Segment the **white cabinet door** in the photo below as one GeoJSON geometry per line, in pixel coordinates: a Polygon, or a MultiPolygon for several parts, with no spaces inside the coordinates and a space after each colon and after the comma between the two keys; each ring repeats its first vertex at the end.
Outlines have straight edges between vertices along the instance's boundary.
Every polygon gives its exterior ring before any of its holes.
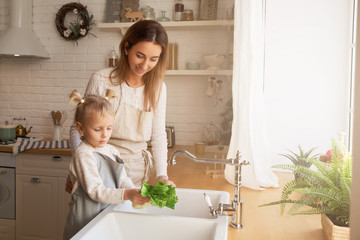
{"type": "Polygon", "coordinates": [[[48,177],[32,175],[16,175],[16,240],[32,240],[36,239],[40,240],[57,239],[58,228],[57,224],[58,210],[58,179],[55,177],[48,177]]]}
{"type": "Polygon", "coordinates": [[[9,240],[15,240],[15,220],[0,219],[0,239],[9,240]]]}

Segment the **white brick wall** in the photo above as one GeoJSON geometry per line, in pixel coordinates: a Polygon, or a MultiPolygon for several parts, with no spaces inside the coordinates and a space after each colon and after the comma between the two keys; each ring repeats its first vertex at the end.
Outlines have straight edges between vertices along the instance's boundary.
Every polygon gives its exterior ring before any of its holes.
{"type": "MultiPolygon", "coordinates": [[[[26,117],[29,126],[33,126],[30,136],[51,138],[53,133],[52,123],[49,116],[50,111],[62,110],[68,112],[68,117],[63,126],[62,133],[64,138],[68,138],[68,132],[74,115],[73,106],[68,104],[68,95],[74,88],[83,92],[90,77],[93,72],[106,67],[109,55],[114,45],[117,49],[121,38],[121,33],[101,30],[94,27],[91,32],[98,37],[91,36],[78,40],[78,47],[72,42],[66,41],[59,36],[54,23],[56,14],[62,5],[72,1],[52,0],[33,0],[33,29],[51,57],[47,60],[31,58],[0,58],[0,124],[15,117],[26,117]]],[[[205,94],[208,82],[206,76],[166,76],[165,80],[168,87],[167,124],[175,126],[177,144],[191,144],[201,140],[201,132],[205,124],[211,121],[221,122],[220,114],[224,111],[224,106],[231,94],[231,80],[222,77],[218,78],[224,80],[224,100],[215,106],[213,98],[208,98],[205,94]]],[[[184,70],[186,61],[191,59],[201,61],[201,55],[212,53],[224,54],[227,50],[226,31],[218,30],[197,30],[175,31],[168,31],[170,42],[179,42],[179,68],[184,70]]],[[[106,0],[81,0],[80,3],[87,5],[89,13],[93,14],[96,22],[104,22],[105,16],[106,0]]],[[[148,5],[154,8],[158,18],[161,10],[166,10],[168,17],[172,18],[174,0],[140,0],[140,8],[148,5]]],[[[10,23],[9,10],[10,0],[0,0],[0,33],[8,28],[10,23]]],[[[219,0],[218,19],[225,18],[226,9],[233,5],[234,0],[219,0]]],[[[198,11],[199,0],[184,0],[185,9],[193,9],[196,18],[198,11]]]]}

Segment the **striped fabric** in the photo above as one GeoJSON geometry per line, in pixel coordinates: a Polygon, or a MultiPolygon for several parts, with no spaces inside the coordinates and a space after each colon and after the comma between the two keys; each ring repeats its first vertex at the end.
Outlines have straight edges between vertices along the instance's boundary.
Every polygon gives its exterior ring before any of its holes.
{"type": "Polygon", "coordinates": [[[42,149],[61,148],[70,148],[70,141],[68,140],[54,141],[32,141],[28,139],[24,138],[20,138],[22,139],[18,139],[13,148],[13,153],[14,155],[24,151],[28,149],[42,149]]]}

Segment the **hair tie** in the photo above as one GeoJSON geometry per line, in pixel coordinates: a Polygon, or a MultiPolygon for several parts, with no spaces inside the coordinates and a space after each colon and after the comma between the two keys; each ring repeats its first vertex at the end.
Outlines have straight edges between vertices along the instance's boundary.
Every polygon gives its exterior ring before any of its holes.
{"type": "Polygon", "coordinates": [[[85,99],[83,97],[80,101],[80,103],[84,103],[85,101],[85,99]]]}

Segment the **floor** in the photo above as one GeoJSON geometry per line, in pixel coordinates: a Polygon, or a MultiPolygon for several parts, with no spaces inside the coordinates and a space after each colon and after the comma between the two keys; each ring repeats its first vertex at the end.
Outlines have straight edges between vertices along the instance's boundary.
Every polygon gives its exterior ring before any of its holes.
{"type": "MultiPolygon", "coordinates": [[[[281,217],[279,206],[263,207],[257,207],[261,204],[280,199],[282,186],[293,178],[292,173],[282,173],[276,172],[279,178],[280,188],[271,188],[264,191],[258,191],[245,188],[241,189],[241,197],[244,205],[243,210],[245,227],[242,229],[234,229],[229,227],[228,240],[236,239],[257,240],[286,240],[284,239],[301,240],[307,239],[316,240],[325,240],[321,226],[320,215],[292,216],[285,214],[281,217]]],[[[177,157],[177,165],[168,167],[168,172],[170,179],[174,181],[177,187],[185,188],[206,189],[228,191],[233,199],[234,186],[228,183],[223,177],[219,178],[213,178],[205,173],[207,167],[214,168],[214,164],[208,164],[196,163],[184,157],[177,157]]],[[[218,164],[217,169],[221,168],[218,164]]]]}

